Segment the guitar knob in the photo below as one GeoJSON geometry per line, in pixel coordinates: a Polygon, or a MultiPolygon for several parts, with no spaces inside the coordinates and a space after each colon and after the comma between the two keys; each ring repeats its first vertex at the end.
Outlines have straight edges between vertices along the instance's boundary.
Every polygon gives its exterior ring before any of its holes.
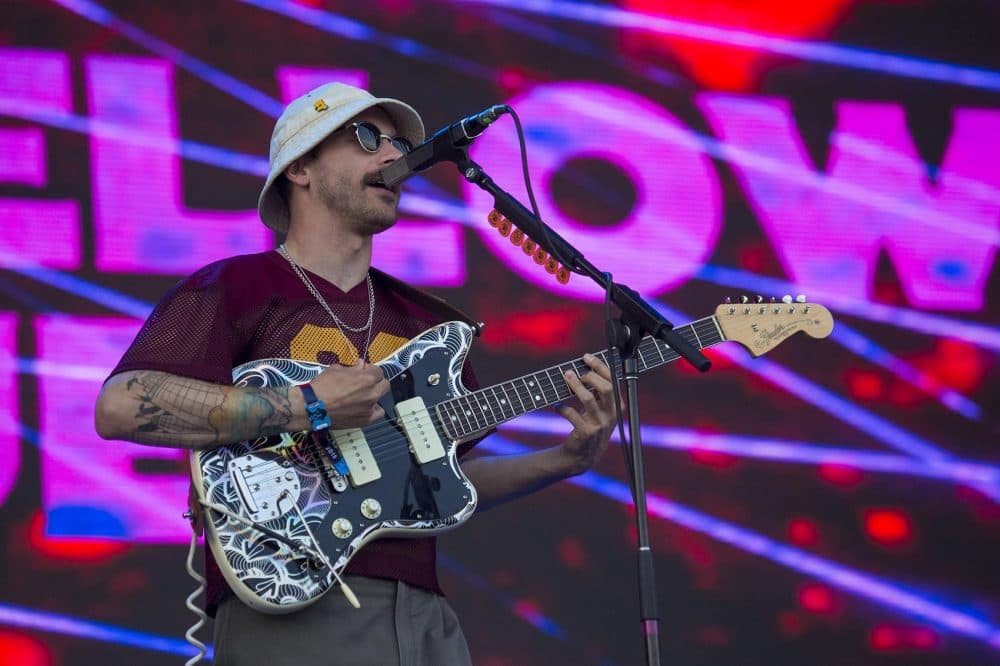
{"type": "Polygon", "coordinates": [[[360,510],[363,516],[369,519],[376,519],[381,515],[382,509],[380,503],[375,498],[367,498],[361,503],[360,510]]]}
{"type": "Polygon", "coordinates": [[[332,523],[331,528],[334,535],[339,538],[344,539],[348,538],[353,533],[353,527],[350,521],[344,518],[338,518],[332,523]]]}
{"type": "Polygon", "coordinates": [[[787,294],[783,295],[782,299],[781,299],[783,303],[790,304],[794,301],[791,295],[787,294]]]}
{"type": "Polygon", "coordinates": [[[807,302],[807,300],[806,295],[802,294],[800,294],[795,297],[795,301],[798,303],[803,303],[807,302]]]}

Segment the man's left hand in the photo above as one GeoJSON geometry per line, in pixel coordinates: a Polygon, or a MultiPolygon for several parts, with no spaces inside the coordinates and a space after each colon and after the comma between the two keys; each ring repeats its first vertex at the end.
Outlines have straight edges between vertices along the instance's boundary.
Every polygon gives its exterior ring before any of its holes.
{"type": "Polygon", "coordinates": [[[610,368],[594,355],[586,354],[582,358],[592,371],[580,376],[570,370],[563,374],[576,399],[576,406],[563,405],[556,407],[557,411],[573,425],[573,430],[562,445],[562,449],[573,461],[576,474],[581,473],[591,468],[607,448],[611,432],[616,424],[616,415],[614,395],[610,368]]]}

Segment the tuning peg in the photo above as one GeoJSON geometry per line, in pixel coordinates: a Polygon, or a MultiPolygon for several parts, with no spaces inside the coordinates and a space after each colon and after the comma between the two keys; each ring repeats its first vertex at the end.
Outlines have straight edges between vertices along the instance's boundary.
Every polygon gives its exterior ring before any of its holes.
{"type": "Polygon", "coordinates": [[[724,303],[727,304],[731,304],[732,302],[732,300],[730,296],[726,296],[724,299],[724,303]]]}
{"type": "Polygon", "coordinates": [[[777,301],[776,297],[772,296],[770,298],[770,303],[776,303],[777,301]]]}
{"type": "Polygon", "coordinates": [[[757,295],[756,298],[756,303],[762,303],[764,299],[763,296],[759,295],[757,295]]]}
{"type": "Polygon", "coordinates": [[[807,299],[806,295],[802,294],[800,294],[795,297],[795,301],[798,303],[806,303],[807,299]]]}
{"type": "Polygon", "coordinates": [[[783,303],[790,304],[794,301],[791,295],[787,294],[783,295],[782,299],[781,299],[783,303]]]}
{"type": "Polygon", "coordinates": [[[749,302],[749,297],[745,295],[740,295],[740,300],[741,304],[745,304],[749,302]]]}

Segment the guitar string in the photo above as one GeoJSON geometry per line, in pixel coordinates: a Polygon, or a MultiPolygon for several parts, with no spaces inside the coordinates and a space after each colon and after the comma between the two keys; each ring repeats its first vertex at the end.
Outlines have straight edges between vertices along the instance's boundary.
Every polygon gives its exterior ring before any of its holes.
{"type": "MultiPolygon", "coordinates": [[[[458,439],[474,436],[518,415],[553,404],[573,395],[561,375],[564,369],[577,371],[590,368],[579,358],[513,380],[475,391],[438,403],[435,407],[453,405],[451,422],[446,424],[434,408],[425,411],[426,416],[437,429],[458,439]],[[496,399],[497,388],[506,396],[511,390],[521,404],[521,412],[511,403],[512,415],[508,417],[501,406],[497,408],[502,417],[498,419],[494,410],[483,410],[481,417],[473,410],[467,408],[475,404],[489,404],[489,399],[481,402],[480,397],[486,397],[486,391],[492,391],[496,399]],[[526,382],[529,377],[536,378],[538,393],[527,388],[526,382]],[[557,386],[549,373],[556,370],[561,384],[557,386]],[[542,395],[542,402],[532,399],[532,395],[542,395]],[[525,384],[525,390],[516,386],[518,380],[525,384]],[[546,381],[537,377],[544,374],[549,386],[545,387],[546,381]]],[[[402,446],[397,427],[418,422],[424,415],[415,414],[411,417],[389,419],[362,429],[373,459],[387,462],[398,456],[385,454],[397,451],[401,454],[409,452],[408,446],[402,446]]],[[[645,369],[671,362],[680,357],[675,351],[648,335],[640,343],[638,353],[645,369]],[[654,354],[660,357],[661,361],[652,366],[643,356],[654,354]]],[[[699,340],[713,340],[706,347],[723,341],[711,316],[677,329],[689,342],[699,346],[699,340]],[[699,331],[703,335],[685,336],[688,330],[699,331]]],[[[596,354],[606,360],[608,349],[596,354]]],[[[303,442],[313,442],[309,438],[303,442]]]]}
{"type": "MultiPolygon", "coordinates": [[[[494,391],[494,400],[498,388],[506,395],[509,391],[503,387],[510,386],[523,409],[522,414],[547,406],[573,395],[561,375],[563,369],[589,369],[581,359],[576,359],[494,386],[482,389],[438,403],[435,407],[454,403],[452,424],[446,424],[439,417],[436,409],[425,410],[428,419],[441,430],[460,438],[473,436],[520,414],[518,409],[511,403],[514,413],[508,417],[501,407],[497,408],[502,418],[498,419],[494,410],[483,411],[481,416],[477,415],[476,410],[466,409],[474,404],[489,404],[489,399],[481,403],[477,396],[486,398],[486,391],[494,391]],[[538,391],[544,402],[540,404],[531,397],[536,392],[516,387],[515,382],[524,380],[544,374],[550,386],[545,388],[545,380],[538,381],[538,391]],[[549,371],[559,371],[560,386],[555,386],[549,371]],[[464,407],[456,403],[465,402],[464,407]],[[524,408],[530,402],[531,408],[524,408]]],[[[416,414],[411,417],[389,419],[362,429],[374,459],[391,460],[381,454],[386,450],[398,449],[402,452],[408,452],[408,447],[400,446],[401,441],[396,426],[410,425],[420,420],[424,416],[416,414]]],[[[675,351],[656,341],[650,336],[641,342],[639,354],[646,369],[654,367],[643,358],[644,354],[655,354],[663,359],[656,366],[675,360],[680,357],[675,351]]],[[[703,338],[714,340],[704,346],[710,346],[722,341],[710,317],[694,323],[701,325],[703,338]]],[[[606,358],[607,349],[597,354],[606,358]]],[[[700,347],[696,338],[688,341],[700,347]]]]}
{"type": "MultiPolygon", "coordinates": [[[[504,421],[519,415],[517,406],[509,401],[513,415],[507,416],[502,407],[482,411],[480,416],[476,411],[467,408],[473,405],[489,404],[490,399],[486,392],[492,391],[494,401],[498,392],[508,395],[512,390],[520,403],[524,413],[552,404],[572,395],[561,376],[561,371],[571,369],[576,370],[589,369],[581,358],[545,369],[524,377],[482,389],[439,403],[436,407],[455,403],[451,423],[456,424],[459,430],[454,433],[454,426],[445,425],[434,410],[426,410],[429,419],[447,432],[462,437],[486,430],[504,421]],[[539,379],[537,389],[544,399],[544,405],[531,398],[537,391],[520,389],[515,382],[545,374],[545,379],[539,379]],[[554,379],[549,373],[554,370],[559,372],[560,386],[553,388],[554,379]],[[502,418],[496,418],[496,412],[500,412],[502,418]],[[525,408],[530,402],[531,408],[525,408]]],[[[363,430],[373,452],[380,448],[380,444],[398,445],[396,425],[409,425],[419,420],[423,415],[415,415],[411,417],[388,419],[363,430]],[[389,440],[378,437],[386,432],[390,435],[389,440]]],[[[663,358],[657,365],[675,360],[679,357],[676,352],[647,337],[640,348],[640,357],[654,353],[663,358]]],[[[714,332],[713,326],[700,332],[706,334],[714,332]]],[[[652,367],[643,357],[644,370],[652,367]]],[[[713,336],[703,335],[707,339],[718,336],[716,331],[713,336]]],[[[723,341],[719,338],[708,345],[723,341]]],[[[606,356],[606,350],[598,354],[606,356]]]]}
{"type": "MultiPolygon", "coordinates": [[[[542,407],[572,395],[567,385],[563,385],[561,374],[563,370],[574,370],[578,372],[588,368],[580,359],[533,373],[532,377],[545,374],[545,379],[538,379],[538,388],[546,403],[540,405],[532,396],[537,391],[518,388],[513,380],[499,385],[478,390],[438,404],[439,407],[446,404],[462,402],[466,404],[454,407],[451,422],[458,425],[460,429],[459,435],[465,435],[487,429],[503,421],[518,416],[518,407],[510,400],[508,409],[513,412],[509,417],[503,407],[498,404],[495,410],[488,407],[491,400],[487,392],[492,392],[494,402],[498,393],[508,396],[513,391],[525,412],[530,410],[523,407],[530,402],[532,409],[542,407]],[[554,381],[551,375],[552,370],[559,372],[560,386],[555,388],[545,386],[546,380],[551,385],[554,381]],[[467,408],[474,404],[481,408],[485,404],[489,410],[471,410],[467,408]],[[497,412],[501,413],[501,418],[496,417],[497,412]],[[464,418],[458,419],[459,414],[464,418]],[[554,390],[554,399],[551,394],[554,390]]],[[[378,447],[378,436],[389,429],[395,441],[396,430],[394,425],[409,425],[419,420],[421,415],[392,419],[365,429],[366,439],[370,439],[378,447]]],[[[442,422],[432,410],[427,410],[428,416],[440,426],[442,422]]],[[[644,346],[655,348],[654,344],[644,344],[644,346]]],[[[449,432],[453,431],[454,427],[446,427],[449,432]]],[[[650,353],[652,349],[646,349],[644,353],[650,353]]],[[[522,383],[527,380],[527,376],[521,379],[522,383]]],[[[650,365],[643,359],[645,366],[650,365]]]]}
{"type": "MultiPolygon", "coordinates": [[[[478,394],[484,395],[489,390],[495,393],[497,388],[508,384],[512,386],[524,413],[555,403],[572,395],[564,379],[557,385],[548,373],[553,370],[561,371],[566,368],[576,371],[588,368],[581,357],[492,387],[487,387],[438,404],[455,403],[463,399],[468,402],[478,394]],[[531,400],[531,409],[526,408],[521,389],[514,386],[514,382],[536,376],[544,372],[550,384],[550,388],[542,388],[541,381],[538,388],[546,404],[540,405],[531,400]]],[[[403,424],[405,419],[387,419],[364,433],[373,458],[376,462],[385,464],[409,454],[409,446],[401,446],[404,442],[393,424],[403,424]]],[[[640,343],[637,354],[645,370],[677,360],[679,356],[673,349],[647,335],[640,343]],[[655,353],[661,360],[650,365],[643,356],[655,353]]],[[[436,409],[425,410],[427,417],[438,430],[454,434],[459,438],[485,431],[509,418],[518,416],[517,409],[511,417],[507,417],[500,409],[502,418],[497,419],[491,408],[490,415],[493,422],[481,427],[476,416],[464,419],[470,428],[460,427],[459,431],[451,433],[450,426],[445,426],[438,416],[436,409]]],[[[696,331],[701,328],[702,336],[694,336],[687,341],[703,349],[724,341],[711,316],[677,330],[686,338],[686,330],[696,331]],[[701,340],[711,340],[707,344],[701,340]]],[[[322,459],[319,449],[323,447],[310,437],[298,443],[310,457],[322,459]]],[[[606,359],[608,349],[595,354],[606,359]]],[[[270,476],[271,472],[261,470],[263,475],[270,476]]],[[[527,398],[531,398],[532,391],[527,391],[527,398]]],[[[420,416],[415,415],[413,420],[419,420],[420,416]]],[[[315,468],[316,464],[310,461],[310,465],[315,468]]],[[[507,391],[501,388],[506,396],[507,391]]],[[[252,474],[248,478],[257,476],[252,474]]]]}

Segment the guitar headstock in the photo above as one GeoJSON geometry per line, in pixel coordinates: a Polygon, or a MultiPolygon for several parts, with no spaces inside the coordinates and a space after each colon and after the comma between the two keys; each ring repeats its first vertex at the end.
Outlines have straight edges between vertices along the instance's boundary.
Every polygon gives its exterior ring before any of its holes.
{"type": "Polygon", "coordinates": [[[805,302],[805,296],[794,299],[786,295],[781,302],[764,302],[760,296],[754,304],[744,296],[741,303],[729,303],[718,306],[715,312],[715,317],[726,338],[742,343],[754,357],[765,354],[792,335],[801,331],[814,338],[826,338],[833,330],[833,318],[828,309],[821,305],[805,302]]]}

